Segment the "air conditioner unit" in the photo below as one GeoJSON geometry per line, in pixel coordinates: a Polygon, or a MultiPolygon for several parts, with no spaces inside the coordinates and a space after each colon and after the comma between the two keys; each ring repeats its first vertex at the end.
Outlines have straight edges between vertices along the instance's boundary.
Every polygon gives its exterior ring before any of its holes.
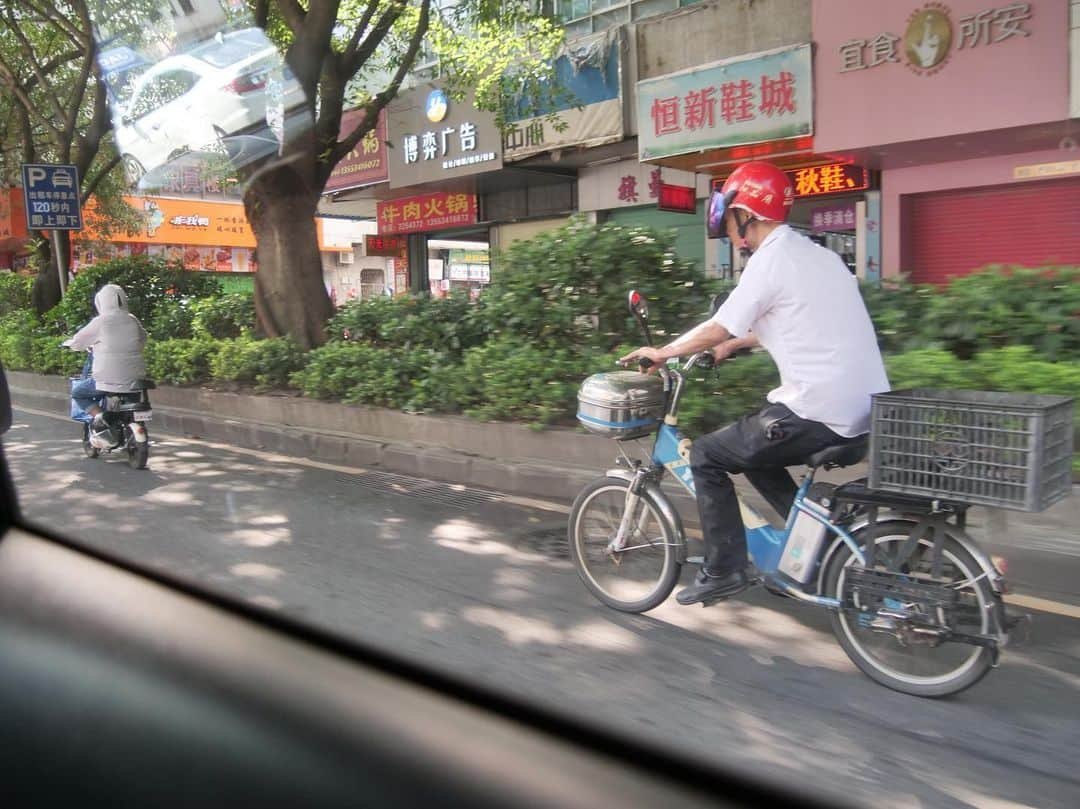
{"type": "Polygon", "coordinates": [[[338,254],[338,265],[352,265],[355,261],[355,252],[351,251],[340,251],[338,254]]]}

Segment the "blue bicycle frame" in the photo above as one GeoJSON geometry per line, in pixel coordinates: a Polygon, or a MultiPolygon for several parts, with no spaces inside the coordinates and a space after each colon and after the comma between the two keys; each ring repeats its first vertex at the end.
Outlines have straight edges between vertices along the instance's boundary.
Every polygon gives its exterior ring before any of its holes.
{"type": "MultiPolygon", "coordinates": [[[[807,594],[779,574],[778,568],[796,518],[799,513],[807,514],[843,540],[861,564],[865,564],[864,554],[848,531],[804,505],[804,499],[814,477],[813,470],[804,479],[798,489],[784,529],[774,528],[750,505],[739,498],[740,511],[745,527],[748,552],[758,571],[771,580],[770,584],[820,606],[836,609],[841,605],[838,600],[807,594]]],[[[651,457],[654,464],[669,471],[692,495],[696,494],[689,458],[692,441],[679,431],[676,418],[671,417],[660,425],[651,457]]]]}

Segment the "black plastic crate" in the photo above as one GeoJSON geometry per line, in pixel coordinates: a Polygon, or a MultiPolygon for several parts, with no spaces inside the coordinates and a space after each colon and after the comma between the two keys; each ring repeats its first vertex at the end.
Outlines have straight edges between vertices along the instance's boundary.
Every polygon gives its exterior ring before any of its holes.
{"type": "Polygon", "coordinates": [[[948,499],[969,503],[1027,511],[1042,511],[1070,493],[1074,430],[1072,397],[975,391],[948,391],[913,389],[873,395],[869,485],[874,489],[948,499]]]}

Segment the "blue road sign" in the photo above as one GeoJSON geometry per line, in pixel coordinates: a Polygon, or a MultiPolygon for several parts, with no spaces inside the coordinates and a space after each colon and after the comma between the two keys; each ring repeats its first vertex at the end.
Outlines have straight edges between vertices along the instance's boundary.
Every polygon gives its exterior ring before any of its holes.
{"type": "Polygon", "coordinates": [[[83,226],[81,211],[78,173],[75,165],[53,164],[23,164],[22,168],[25,208],[28,228],[32,230],[81,230],[83,226]]]}

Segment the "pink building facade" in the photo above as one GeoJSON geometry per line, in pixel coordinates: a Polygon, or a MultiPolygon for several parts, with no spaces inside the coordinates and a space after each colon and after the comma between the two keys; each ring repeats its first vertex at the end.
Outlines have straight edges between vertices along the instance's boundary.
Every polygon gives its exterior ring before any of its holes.
{"type": "Polygon", "coordinates": [[[991,263],[1080,263],[1080,120],[1070,119],[1070,36],[1080,10],[1071,0],[952,0],[948,3],[886,0],[813,0],[814,72],[814,153],[877,171],[881,189],[867,194],[865,229],[879,233],[861,255],[860,275],[909,273],[918,280],[940,282],[991,263]]]}

